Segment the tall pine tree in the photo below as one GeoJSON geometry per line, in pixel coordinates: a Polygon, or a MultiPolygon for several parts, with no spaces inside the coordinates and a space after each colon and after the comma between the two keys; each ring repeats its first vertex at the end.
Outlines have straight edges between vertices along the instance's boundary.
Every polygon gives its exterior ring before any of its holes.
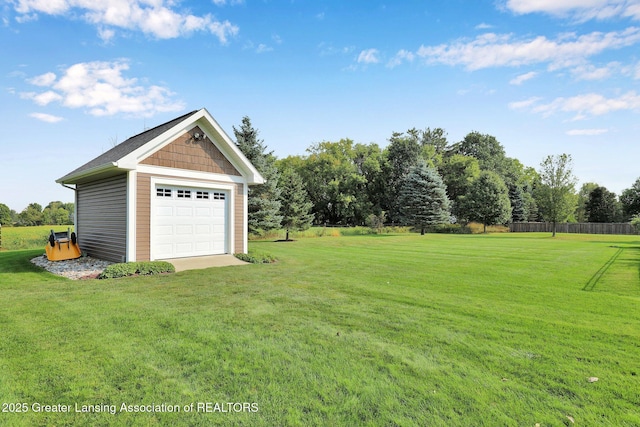
{"type": "Polygon", "coordinates": [[[509,192],[508,194],[511,205],[511,222],[520,222],[527,221],[528,215],[528,211],[527,206],[524,199],[524,193],[521,187],[516,185],[509,188],[509,192]]]}
{"type": "Polygon", "coordinates": [[[281,202],[280,213],[283,217],[282,221],[282,225],[286,232],[286,240],[289,240],[289,231],[307,230],[313,222],[314,216],[311,210],[313,205],[310,200],[301,177],[297,172],[291,168],[287,168],[282,171],[280,179],[281,189],[281,202]]]}
{"type": "Polygon", "coordinates": [[[433,225],[448,223],[450,218],[450,203],[442,179],[434,168],[429,168],[424,160],[419,159],[417,164],[411,168],[408,174],[403,178],[398,197],[399,207],[402,222],[420,229],[423,236],[426,228],[433,225]]]}
{"type": "Polygon", "coordinates": [[[281,191],[278,185],[279,173],[275,163],[275,158],[271,152],[266,153],[266,147],[263,141],[258,138],[258,131],[254,129],[249,118],[245,116],[239,129],[233,128],[236,139],[236,145],[256,168],[265,179],[265,183],[250,187],[248,195],[248,223],[249,233],[261,235],[270,230],[280,228],[282,219],[280,212],[280,197],[281,191]]]}

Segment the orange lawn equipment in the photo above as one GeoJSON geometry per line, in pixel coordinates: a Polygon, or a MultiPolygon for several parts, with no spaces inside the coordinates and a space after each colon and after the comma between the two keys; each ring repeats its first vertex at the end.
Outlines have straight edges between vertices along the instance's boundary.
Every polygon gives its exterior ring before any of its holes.
{"type": "Polygon", "coordinates": [[[49,238],[49,244],[46,245],[46,254],[49,261],[59,261],[79,258],[81,255],[81,251],[77,243],[77,238],[75,232],[70,232],[70,228],[65,232],[54,232],[52,229],[49,238]]]}

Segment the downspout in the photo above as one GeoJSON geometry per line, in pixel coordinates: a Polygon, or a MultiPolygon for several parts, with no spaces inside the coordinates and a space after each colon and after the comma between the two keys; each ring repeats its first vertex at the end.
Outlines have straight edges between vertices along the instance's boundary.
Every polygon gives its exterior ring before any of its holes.
{"type": "Polygon", "coordinates": [[[70,189],[74,191],[74,216],[73,220],[74,226],[74,230],[77,236],[77,233],[77,205],[77,188],[71,187],[63,183],[61,183],[62,186],[66,188],[70,189]]]}

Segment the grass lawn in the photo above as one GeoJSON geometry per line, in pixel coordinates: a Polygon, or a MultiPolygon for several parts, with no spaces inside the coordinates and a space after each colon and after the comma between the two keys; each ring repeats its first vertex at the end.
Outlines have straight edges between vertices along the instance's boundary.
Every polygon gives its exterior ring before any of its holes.
{"type": "Polygon", "coordinates": [[[517,234],[489,235],[379,235],[312,238],[283,243],[251,241],[251,248],[276,255],[278,263],[182,272],[173,275],[79,282],[53,276],[31,265],[29,259],[43,250],[0,251],[0,395],[4,404],[26,403],[27,413],[0,412],[0,425],[228,425],[532,426],[593,425],[640,426],[640,239],[632,236],[517,234]],[[180,413],[121,411],[123,405],[179,405],[180,413]],[[39,405],[70,405],[72,413],[33,412],[39,405]],[[75,413],[75,406],[97,405],[108,412],[75,413]]]}

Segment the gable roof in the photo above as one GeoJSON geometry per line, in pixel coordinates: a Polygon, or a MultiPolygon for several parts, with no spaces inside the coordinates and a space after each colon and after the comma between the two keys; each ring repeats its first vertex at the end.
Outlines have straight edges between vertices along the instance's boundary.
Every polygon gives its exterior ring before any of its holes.
{"type": "Polygon", "coordinates": [[[175,136],[186,131],[197,124],[206,132],[213,134],[214,138],[209,138],[222,145],[221,150],[225,155],[248,180],[249,184],[263,184],[264,179],[208,112],[205,108],[191,112],[129,138],[123,142],[55,181],[62,184],[74,184],[95,175],[112,172],[134,170],[139,162],[172,141],[175,136]]]}

